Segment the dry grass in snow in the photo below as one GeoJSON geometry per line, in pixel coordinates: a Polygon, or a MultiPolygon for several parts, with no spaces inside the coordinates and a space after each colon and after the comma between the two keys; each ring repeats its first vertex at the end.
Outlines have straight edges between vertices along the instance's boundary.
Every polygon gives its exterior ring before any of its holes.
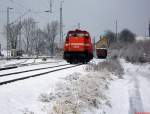
{"type": "Polygon", "coordinates": [[[103,72],[105,70],[113,74],[115,74],[115,76],[119,76],[117,77],[122,78],[122,76],[124,72],[124,71],[121,65],[119,60],[116,58],[114,59],[109,59],[104,61],[97,64],[94,64],[92,63],[86,66],[85,70],[88,71],[94,71],[103,72]]]}
{"type": "Polygon", "coordinates": [[[59,83],[56,88],[54,93],[45,94],[41,94],[40,99],[41,102],[48,104],[48,114],[82,114],[87,112],[87,110],[94,111],[94,109],[98,109],[102,107],[103,105],[107,106],[111,106],[111,105],[108,98],[106,94],[108,88],[109,82],[112,79],[109,73],[104,71],[103,73],[96,72],[94,73],[90,73],[86,75],[82,75],[78,73],[75,73],[66,77],[62,83],[59,83]]]}
{"type": "Polygon", "coordinates": [[[111,107],[111,104],[108,96],[109,82],[115,78],[121,77],[122,73],[123,75],[123,70],[121,66],[119,61],[116,59],[113,60],[108,60],[100,63],[96,65],[97,64],[93,64],[87,65],[84,69],[88,72],[87,74],[75,73],[64,78],[57,84],[55,90],[54,88],[54,92],[51,92],[47,94],[41,94],[39,97],[40,101],[44,104],[44,109],[48,114],[105,114],[105,109],[108,109],[105,107],[111,107]],[[97,112],[98,109],[98,113],[97,112]]]}

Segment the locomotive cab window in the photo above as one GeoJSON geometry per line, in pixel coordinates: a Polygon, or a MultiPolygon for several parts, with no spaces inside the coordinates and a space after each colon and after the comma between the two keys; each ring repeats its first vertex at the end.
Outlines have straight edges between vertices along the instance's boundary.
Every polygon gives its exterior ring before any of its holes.
{"type": "Polygon", "coordinates": [[[76,33],[73,33],[69,34],[69,37],[76,37],[78,35],[76,33]]]}
{"type": "Polygon", "coordinates": [[[77,37],[83,37],[85,35],[81,33],[79,33],[78,32],[77,37]]]}
{"type": "Polygon", "coordinates": [[[85,34],[85,37],[88,38],[89,38],[89,34],[85,34]]]}

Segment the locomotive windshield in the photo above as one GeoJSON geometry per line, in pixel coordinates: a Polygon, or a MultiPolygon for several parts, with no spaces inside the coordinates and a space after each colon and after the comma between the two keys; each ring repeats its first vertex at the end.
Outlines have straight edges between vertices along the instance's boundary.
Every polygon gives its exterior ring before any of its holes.
{"type": "Polygon", "coordinates": [[[67,36],[72,37],[89,37],[89,34],[85,33],[69,33],[69,35],[67,36]]]}

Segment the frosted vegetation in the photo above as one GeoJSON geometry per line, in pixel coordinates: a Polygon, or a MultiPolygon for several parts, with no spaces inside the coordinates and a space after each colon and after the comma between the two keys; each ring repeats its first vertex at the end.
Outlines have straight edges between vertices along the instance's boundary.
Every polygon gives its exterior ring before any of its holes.
{"type": "Polygon", "coordinates": [[[146,40],[144,41],[139,41],[134,43],[130,45],[128,45],[128,47],[122,49],[122,56],[128,61],[133,63],[137,62],[135,63],[141,63],[150,62],[150,40],[146,40]]]}
{"type": "Polygon", "coordinates": [[[135,63],[143,63],[150,62],[150,40],[147,40],[143,41],[139,41],[132,43],[126,43],[118,44],[119,43],[113,44],[118,46],[114,46],[119,48],[114,48],[114,47],[110,50],[111,52],[111,58],[115,58],[120,57],[125,59],[130,62],[135,63]]]}
{"type": "Polygon", "coordinates": [[[111,73],[112,73],[117,76],[121,78],[123,74],[123,69],[121,65],[119,60],[116,58],[109,58],[111,59],[106,59],[106,60],[97,64],[91,64],[87,65],[86,70],[88,71],[92,71],[90,70],[102,72],[105,70],[106,70],[111,73]]]}
{"type": "Polygon", "coordinates": [[[119,32],[116,39],[116,34],[110,31],[107,31],[105,35],[105,37],[109,39],[110,43],[110,48],[109,48],[110,50],[109,51],[111,58],[121,57],[125,59],[130,62],[135,63],[141,63],[150,62],[150,39],[148,38],[144,38],[144,37],[139,40],[135,37],[137,36],[129,30],[127,29],[122,30],[120,33],[119,32]]]}
{"type": "Polygon", "coordinates": [[[98,65],[92,63],[88,65],[84,68],[87,73],[86,74],[82,74],[78,73],[77,72],[62,79],[62,81],[57,84],[55,89],[54,91],[47,94],[48,93],[43,93],[39,96],[39,100],[43,103],[43,110],[47,112],[49,114],[85,114],[89,113],[92,114],[96,114],[96,110],[100,110],[98,111],[105,114],[105,110],[102,110],[107,107],[111,107],[110,97],[109,99],[108,94],[109,84],[111,80],[116,79],[116,76],[121,77],[122,73],[123,75],[123,70],[118,60],[108,60],[110,61],[105,61],[100,64],[96,64],[98,65]]]}

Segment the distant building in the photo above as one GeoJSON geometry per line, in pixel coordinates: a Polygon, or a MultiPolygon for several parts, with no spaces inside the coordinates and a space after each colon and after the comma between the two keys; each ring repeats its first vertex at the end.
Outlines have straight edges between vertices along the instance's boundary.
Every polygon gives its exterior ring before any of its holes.
{"type": "Polygon", "coordinates": [[[109,43],[107,38],[103,37],[101,37],[99,41],[96,42],[96,49],[101,48],[108,48],[109,47],[109,43]]]}
{"type": "Polygon", "coordinates": [[[98,58],[106,58],[107,56],[107,50],[109,46],[109,42],[107,38],[105,37],[101,37],[99,41],[97,42],[96,43],[96,54],[98,58]]]}

